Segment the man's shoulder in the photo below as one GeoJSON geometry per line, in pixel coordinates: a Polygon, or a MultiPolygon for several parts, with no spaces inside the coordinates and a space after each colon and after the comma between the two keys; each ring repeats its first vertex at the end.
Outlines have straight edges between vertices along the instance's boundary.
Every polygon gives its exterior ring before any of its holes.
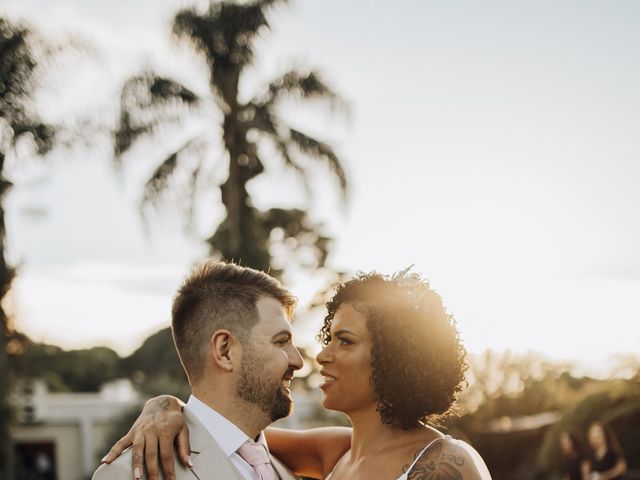
{"type": "MultiPolygon", "coordinates": [[[[115,460],[109,464],[102,464],[94,473],[92,480],[129,480],[133,478],[132,465],[132,451],[129,447],[115,460]]],[[[193,477],[189,470],[177,462],[177,453],[174,462],[177,479],[192,479],[193,477]]],[[[143,473],[142,479],[147,479],[146,474],[143,473]]],[[[160,478],[163,479],[164,477],[161,473],[160,478]]]]}
{"type": "Polygon", "coordinates": [[[117,479],[132,478],[132,457],[131,448],[128,448],[110,464],[101,464],[94,473],[92,480],[106,480],[117,479]]]}

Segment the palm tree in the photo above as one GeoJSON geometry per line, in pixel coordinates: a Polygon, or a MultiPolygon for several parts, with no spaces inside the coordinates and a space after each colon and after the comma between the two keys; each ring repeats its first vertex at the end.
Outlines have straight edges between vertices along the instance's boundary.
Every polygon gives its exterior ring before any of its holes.
{"type": "Polygon", "coordinates": [[[207,241],[211,252],[256,268],[279,273],[274,267],[269,249],[271,238],[277,236],[296,251],[306,250],[308,266],[324,266],[330,239],[320,233],[320,227],[312,222],[305,211],[297,209],[273,209],[261,211],[254,207],[247,189],[248,182],[264,171],[262,147],[268,145],[277,152],[287,166],[299,173],[304,181],[308,176],[309,159],[323,161],[338,181],[344,201],[346,194],[347,182],[344,170],[335,152],[329,145],[285,124],[277,113],[278,104],[285,97],[329,101],[332,106],[345,106],[317,72],[293,69],[275,79],[249,101],[242,101],[239,95],[239,83],[254,59],[254,40],[261,31],[270,28],[266,13],[273,4],[287,0],[258,0],[252,3],[235,3],[228,1],[211,2],[206,11],[200,12],[193,8],[183,9],[176,14],[172,23],[173,36],[178,40],[187,41],[208,66],[210,91],[201,96],[178,81],[150,72],[145,72],[129,79],[122,89],[119,122],[115,137],[115,161],[120,164],[122,156],[139,138],[156,134],[169,123],[201,114],[206,131],[202,136],[185,136],[177,148],[166,154],[145,185],[141,208],[158,205],[158,201],[169,193],[188,199],[186,210],[191,216],[197,192],[208,179],[216,163],[211,152],[214,140],[222,140],[229,177],[219,187],[226,217],[207,241]],[[215,133],[212,112],[222,114],[220,134],[215,133]]]}
{"type": "MultiPolygon", "coordinates": [[[[7,176],[5,160],[18,160],[25,146],[30,147],[40,156],[51,149],[55,131],[53,127],[42,122],[34,111],[31,101],[39,72],[39,64],[34,42],[35,38],[28,28],[0,17],[0,302],[9,291],[15,270],[6,262],[5,251],[6,228],[2,200],[12,185],[7,176]]],[[[8,400],[9,394],[9,383],[7,357],[7,338],[9,331],[8,316],[0,304],[0,472],[3,478],[12,478],[11,444],[9,436],[9,429],[10,412],[8,400]]]]}

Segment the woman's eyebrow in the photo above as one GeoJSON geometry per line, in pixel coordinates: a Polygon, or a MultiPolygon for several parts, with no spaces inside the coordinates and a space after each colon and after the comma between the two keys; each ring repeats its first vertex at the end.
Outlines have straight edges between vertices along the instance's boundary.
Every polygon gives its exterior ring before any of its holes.
{"type": "Polygon", "coordinates": [[[346,329],[343,329],[333,332],[333,335],[336,336],[343,334],[349,334],[354,336],[357,337],[357,335],[351,331],[346,329]]]}

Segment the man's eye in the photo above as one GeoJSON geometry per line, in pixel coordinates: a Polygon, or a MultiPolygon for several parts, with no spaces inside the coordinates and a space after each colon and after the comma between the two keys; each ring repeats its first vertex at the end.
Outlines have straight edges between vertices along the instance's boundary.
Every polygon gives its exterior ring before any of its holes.
{"type": "Polygon", "coordinates": [[[277,341],[276,340],[276,344],[281,345],[285,345],[289,343],[290,341],[290,339],[281,339],[277,341]]]}

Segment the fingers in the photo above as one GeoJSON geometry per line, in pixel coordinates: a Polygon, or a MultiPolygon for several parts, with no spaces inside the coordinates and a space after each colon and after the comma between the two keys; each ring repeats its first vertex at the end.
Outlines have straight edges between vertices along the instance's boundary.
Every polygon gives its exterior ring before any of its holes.
{"type": "Polygon", "coordinates": [[[178,455],[181,462],[185,467],[192,468],[193,466],[190,460],[190,452],[189,435],[188,428],[184,424],[181,429],[176,438],[176,442],[178,451],[178,455]]]}
{"type": "MultiPolygon", "coordinates": [[[[145,440],[144,435],[140,434],[136,434],[132,446],[132,464],[133,478],[136,480],[142,478],[143,466],[143,453],[145,450],[145,448],[149,449],[149,445],[145,445],[145,440]]],[[[155,479],[158,480],[157,473],[155,479]]]]}
{"type": "MultiPolygon", "coordinates": [[[[141,460],[144,453],[144,464],[146,468],[147,478],[150,480],[159,480],[160,478],[159,472],[158,449],[158,439],[154,432],[150,431],[149,429],[145,429],[143,437],[144,441],[143,442],[144,448],[139,451],[141,460]]],[[[171,480],[173,477],[167,476],[167,480],[171,480]]]]}
{"type": "Polygon", "coordinates": [[[174,452],[173,447],[173,435],[166,434],[160,434],[158,438],[160,450],[160,459],[162,467],[162,470],[166,480],[175,480],[174,452]]]}
{"type": "Polygon", "coordinates": [[[131,438],[131,434],[130,432],[115,443],[107,454],[101,459],[101,463],[105,463],[109,464],[114,460],[128,447],[132,444],[131,438]]]}

